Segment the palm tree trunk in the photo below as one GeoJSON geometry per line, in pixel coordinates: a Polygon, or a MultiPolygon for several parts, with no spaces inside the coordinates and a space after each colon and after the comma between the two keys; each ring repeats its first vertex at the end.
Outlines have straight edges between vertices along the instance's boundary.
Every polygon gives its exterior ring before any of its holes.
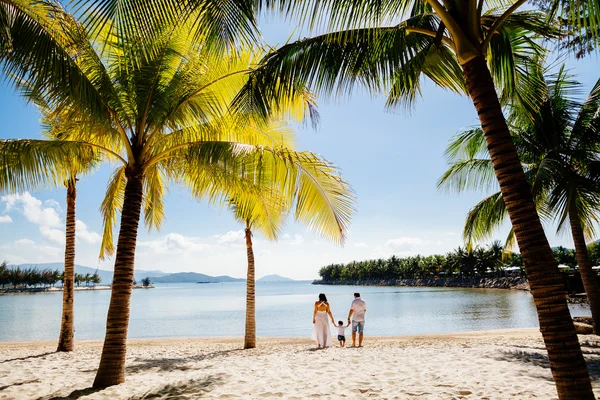
{"type": "Polygon", "coordinates": [[[100,362],[93,386],[95,388],[101,388],[124,383],[125,373],[126,341],[130,311],[130,300],[132,291],[134,275],[134,259],[136,247],[137,235],[141,211],[143,192],[143,185],[142,174],[137,171],[128,171],[125,191],[120,230],[118,239],[110,301],[108,312],[105,339],[100,362]]]}
{"type": "Polygon", "coordinates": [[[247,251],[247,258],[248,262],[247,273],[246,314],[245,335],[244,348],[247,349],[256,347],[256,330],[255,307],[255,265],[252,241],[252,233],[249,225],[247,222],[245,231],[245,235],[247,251]]]}
{"type": "Polygon", "coordinates": [[[583,284],[588,299],[593,320],[594,332],[597,334],[600,327],[600,287],[597,276],[592,267],[586,244],[583,230],[576,206],[570,206],[569,218],[575,247],[576,253],[576,257],[583,284]]]}
{"type": "Polygon", "coordinates": [[[507,209],[524,262],[531,290],[537,310],[540,328],[548,353],[551,369],[560,399],[576,399],[581,400],[594,399],[587,367],[583,357],[568,307],[564,285],[535,207],[529,187],[506,123],[485,58],[478,56],[462,66],[468,90],[478,114],[485,137],[490,155],[507,209]]]}
{"type": "Polygon", "coordinates": [[[60,352],[68,352],[73,351],[74,327],[74,285],[75,263],[75,247],[76,225],[76,177],[71,177],[67,182],[67,190],[66,203],[67,207],[66,216],[66,239],[64,264],[63,295],[62,314],[61,327],[57,351],[60,352]]]}

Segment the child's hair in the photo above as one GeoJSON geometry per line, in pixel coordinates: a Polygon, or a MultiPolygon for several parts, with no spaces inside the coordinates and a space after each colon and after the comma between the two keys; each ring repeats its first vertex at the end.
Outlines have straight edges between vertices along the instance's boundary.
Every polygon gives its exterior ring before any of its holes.
{"type": "Polygon", "coordinates": [[[339,320],[338,323],[338,325],[343,325],[343,321],[339,320]]]}

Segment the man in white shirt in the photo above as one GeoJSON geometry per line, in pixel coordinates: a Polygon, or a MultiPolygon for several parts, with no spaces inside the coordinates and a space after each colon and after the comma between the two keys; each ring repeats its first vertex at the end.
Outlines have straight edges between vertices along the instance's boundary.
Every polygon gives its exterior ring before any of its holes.
{"type": "Polygon", "coordinates": [[[355,347],[356,345],[356,333],[358,330],[359,336],[359,347],[362,347],[363,339],[363,335],[365,320],[366,306],[366,302],[360,298],[360,293],[354,293],[355,298],[352,303],[348,316],[348,321],[349,323],[352,317],[352,346],[355,347]]]}

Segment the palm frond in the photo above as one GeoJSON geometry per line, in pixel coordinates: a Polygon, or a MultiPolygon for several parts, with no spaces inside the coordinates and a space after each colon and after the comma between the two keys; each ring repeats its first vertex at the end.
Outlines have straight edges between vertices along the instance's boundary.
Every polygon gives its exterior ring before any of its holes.
{"type": "Polygon", "coordinates": [[[98,153],[86,143],[64,141],[19,139],[21,140],[0,140],[0,191],[17,192],[25,190],[36,190],[44,188],[62,187],[67,179],[89,169],[93,168],[99,161],[98,153]]]}
{"type": "Polygon", "coordinates": [[[115,171],[112,175],[108,184],[105,196],[100,207],[100,211],[103,217],[103,233],[100,251],[99,258],[103,259],[114,254],[114,246],[113,231],[116,225],[118,213],[122,210],[126,181],[126,167],[124,166],[115,171]]]}

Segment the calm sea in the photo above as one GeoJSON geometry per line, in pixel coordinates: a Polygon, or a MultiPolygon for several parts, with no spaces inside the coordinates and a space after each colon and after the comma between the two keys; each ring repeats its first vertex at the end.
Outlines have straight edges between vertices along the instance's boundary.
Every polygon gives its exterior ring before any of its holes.
{"type": "MultiPolygon", "coordinates": [[[[368,306],[365,334],[373,336],[423,334],[511,328],[537,327],[537,318],[532,298],[529,292],[518,291],[483,289],[370,287],[335,286],[316,286],[306,282],[257,284],[257,332],[259,336],[310,336],[313,305],[319,292],[327,293],[335,319],[346,319],[353,292],[360,291],[368,306]]],[[[155,289],[133,291],[129,332],[129,338],[232,336],[244,336],[245,283],[224,283],[220,284],[158,284],[155,289]]],[[[0,295],[0,341],[55,340],[59,334],[62,293],[42,293],[22,295],[0,295]]],[[[75,298],[76,339],[103,339],[110,291],[99,291],[77,292],[75,298]]],[[[573,305],[571,309],[573,316],[589,314],[585,306],[573,305]]]]}

